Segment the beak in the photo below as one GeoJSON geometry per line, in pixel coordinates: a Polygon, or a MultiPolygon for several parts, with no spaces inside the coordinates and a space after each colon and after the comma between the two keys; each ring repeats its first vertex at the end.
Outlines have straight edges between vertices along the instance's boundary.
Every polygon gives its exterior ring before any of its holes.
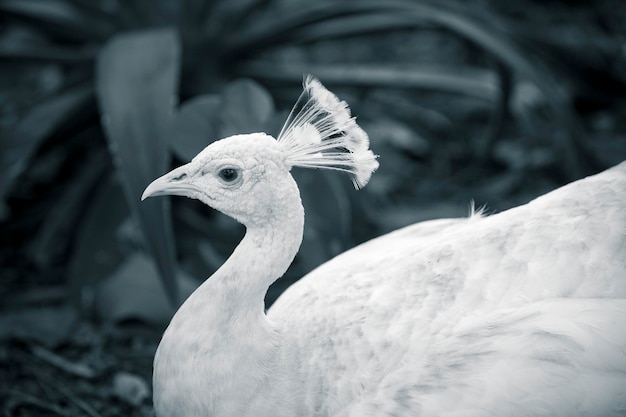
{"type": "Polygon", "coordinates": [[[183,165],[158,178],[148,185],[144,191],[141,198],[142,201],[149,197],[168,195],[184,196],[194,198],[194,195],[201,191],[197,186],[189,182],[193,178],[188,165],[183,165]]]}

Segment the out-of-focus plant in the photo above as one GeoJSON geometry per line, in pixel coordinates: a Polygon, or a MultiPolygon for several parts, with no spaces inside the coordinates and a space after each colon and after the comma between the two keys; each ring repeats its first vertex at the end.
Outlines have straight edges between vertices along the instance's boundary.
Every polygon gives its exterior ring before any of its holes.
{"type": "MultiPolygon", "coordinates": [[[[60,86],[36,102],[0,145],[0,201],[5,202],[30,162],[50,148],[72,141],[89,142],[85,155],[69,155],[66,164],[78,165],[74,180],[44,219],[32,247],[32,256],[40,267],[50,266],[57,251],[72,247],[68,271],[73,293],[83,306],[120,304],[126,315],[144,317],[166,298],[156,296],[160,288],[147,280],[134,292],[128,289],[133,276],[156,276],[153,263],[141,260],[138,249],[145,248],[155,262],[169,298],[175,305],[182,297],[176,288],[190,289],[180,271],[202,271],[218,268],[242,232],[223,218],[188,201],[175,202],[173,217],[184,238],[175,239],[167,199],[137,202],[145,185],[168,169],[172,158],[185,162],[213,140],[235,133],[266,131],[275,134],[286,113],[277,110],[266,86],[279,93],[284,86],[295,87],[308,72],[330,85],[444,92],[485,102],[493,109],[486,136],[474,146],[474,156],[485,161],[493,157],[495,144],[511,112],[538,103],[550,111],[566,139],[557,143],[565,175],[576,177],[598,168],[573,109],[567,88],[555,81],[546,61],[539,58],[527,40],[498,16],[450,2],[439,1],[279,2],[260,0],[213,1],[197,0],[121,1],[67,0],[0,0],[0,15],[11,31],[29,30],[32,36],[13,36],[13,41],[0,44],[0,58],[19,69],[22,65],[52,64],[61,71],[60,86]],[[305,51],[309,45],[413,29],[438,30],[460,39],[469,50],[480,51],[482,67],[457,64],[446,68],[419,64],[419,56],[408,63],[354,63],[310,58],[305,51]],[[115,177],[103,152],[104,136],[114,163],[115,177]],[[59,242],[61,232],[73,229],[78,232],[59,242]],[[110,281],[127,283],[112,291],[110,281]],[[223,240],[209,240],[206,232],[223,240]],[[131,212],[136,223],[127,221],[131,212]]],[[[285,284],[279,283],[269,298],[275,298],[283,286],[352,243],[350,225],[365,221],[354,217],[340,179],[335,176],[298,173],[307,210],[307,229],[303,246],[306,257],[297,258],[285,284]],[[322,190],[334,196],[324,202],[315,197],[322,190]]],[[[401,125],[388,122],[380,147],[390,146],[398,152],[421,152],[420,139],[401,125]]],[[[371,192],[382,198],[394,177],[382,175],[389,181],[371,192]]],[[[104,307],[104,315],[121,318],[104,307]]],[[[376,117],[391,119],[389,114],[376,117]]]]}

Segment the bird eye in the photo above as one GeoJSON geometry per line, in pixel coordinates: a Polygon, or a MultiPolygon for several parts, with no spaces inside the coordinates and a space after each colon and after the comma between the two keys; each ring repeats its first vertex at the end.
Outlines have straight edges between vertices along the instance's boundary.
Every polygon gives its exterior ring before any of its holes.
{"type": "Polygon", "coordinates": [[[224,168],[220,170],[218,174],[221,179],[226,182],[230,183],[234,181],[238,178],[239,174],[237,170],[234,168],[224,168]]]}

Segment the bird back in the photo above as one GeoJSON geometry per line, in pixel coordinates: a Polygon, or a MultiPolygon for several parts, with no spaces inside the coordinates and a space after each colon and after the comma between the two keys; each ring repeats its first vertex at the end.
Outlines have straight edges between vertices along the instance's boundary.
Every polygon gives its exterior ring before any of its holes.
{"type": "Polygon", "coordinates": [[[323,409],[334,410],[334,405],[350,403],[348,415],[365,415],[389,407],[390,415],[418,407],[439,415],[488,407],[510,416],[513,405],[525,400],[538,403],[520,410],[540,410],[542,404],[557,415],[585,415],[584,410],[600,410],[603,404],[615,405],[618,398],[626,398],[626,332],[622,331],[626,316],[626,162],[600,174],[574,182],[523,205],[495,215],[430,221],[412,225],[365,243],[323,264],[286,291],[267,314],[291,337],[293,349],[302,356],[311,390],[308,401],[323,409]]]}

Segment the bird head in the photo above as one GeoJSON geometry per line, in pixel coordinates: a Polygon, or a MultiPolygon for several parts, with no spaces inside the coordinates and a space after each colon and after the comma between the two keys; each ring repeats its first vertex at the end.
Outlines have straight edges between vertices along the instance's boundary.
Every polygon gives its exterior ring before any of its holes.
{"type": "Polygon", "coordinates": [[[189,163],[173,170],[152,182],[144,191],[142,198],[160,195],[179,195],[197,199],[247,225],[251,224],[260,216],[264,216],[280,209],[277,203],[286,199],[285,195],[297,189],[289,172],[292,166],[340,170],[350,173],[356,189],[364,186],[378,165],[376,157],[369,149],[369,138],[351,116],[347,104],[339,99],[314,78],[308,76],[304,83],[304,91],[297,101],[277,139],[263,133],[237,135],[219,140],[209,145],[189,163]]]}
{"type": "Polygon", "coordinates": [[[197,199],[245,224],[251,223],[253,214],[267,213],[281,193],[289,186],[285,182],[290,178],[289,167],[275,139],[263,133],[255,133],[233,136],[216,141],[209,145],[188,163],[175,169],[153,181],[145,190],[142,196],[142,200],[148,197],[163,195],[177,195],[197,199]]]}

